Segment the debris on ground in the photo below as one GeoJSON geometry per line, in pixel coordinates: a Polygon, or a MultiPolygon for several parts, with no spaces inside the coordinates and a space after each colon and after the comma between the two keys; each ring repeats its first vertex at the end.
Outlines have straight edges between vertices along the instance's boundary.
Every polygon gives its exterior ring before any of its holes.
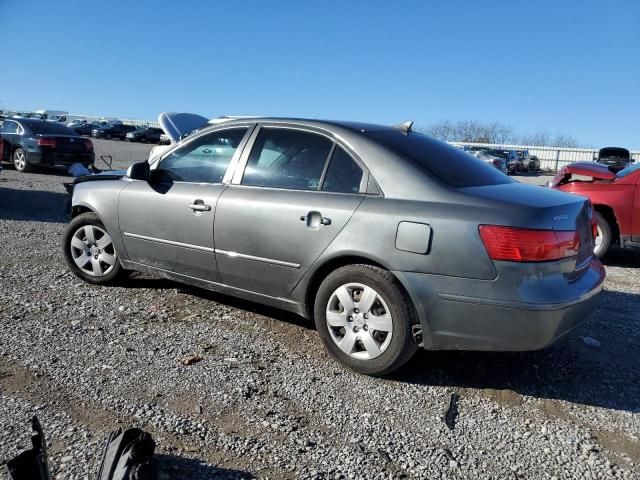
{"type": "Polygon", "coordinates": [[[455,428],[455,423],[458,412],[457,408],[457,404],[459,399],[459,394],[453,393],[450,398],[449,405],[447,411],[445,415],[445,422],[450,431],[455,428]]]}
{"type": "Polygon", "coordinates": [[[180,362],[184,365],[187,366],[197,363],[203,360],[203,357],[199,355],[190,355],[183,357],[180,362]]]}

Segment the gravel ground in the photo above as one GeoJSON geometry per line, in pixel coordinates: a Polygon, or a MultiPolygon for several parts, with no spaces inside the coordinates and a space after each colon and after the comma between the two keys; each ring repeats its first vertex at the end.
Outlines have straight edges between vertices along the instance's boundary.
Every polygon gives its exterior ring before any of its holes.
{"type": "MultiPolygon", "coordinates": [[[[149,430],[158,443],[160,478],[465,478],[588,479],[640,477],[640,268],[640,255],[616,250],[607,261],[607,290],[600,310],[562,343],[542,352],[526,353],[419,352],[407,366],[388,379],[367,378],[339,367],[323,350],[312,325],[295,315],[144,275],[136,275],[122,287],[93,287],[73,277],[63,265],[59,244],[65,225],[63,182],[70,179],[56,172],[19,174],[8,167],[0,175],[0,283],[4,295],[0,308],[0,462],[29,447],[29,417],[36,412],[44,426],[50,448],[50,463],[55,479],[80,479],[94,477],[106,433],[119,426],[134,425],[149,430]],[[443,419],[452,393],[460,396],[456,426],[449,431],[443,419]],[[190,366],[181,365],[180,359],[195,353],[204,359],[190,366]]],[[[113,154],[116,168],[145,158],[150,146],[113,141],[95,141],[97,154],[113,154]]],[[[540,184],[547,178],[529,175],[523,180],[540,184]]]]}

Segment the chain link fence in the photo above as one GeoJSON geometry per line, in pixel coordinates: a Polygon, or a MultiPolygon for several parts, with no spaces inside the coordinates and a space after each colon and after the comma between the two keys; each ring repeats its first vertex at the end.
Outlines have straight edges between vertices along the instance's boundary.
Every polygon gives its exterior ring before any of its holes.
{"type": "MultiPolygon", "coordinates": [[[[546,146],[524,145],[502,144],[471,143],[465,142],[449,142],[450,144],[461,147],[467,146],[472,147],[482,147],[506,150],[528,150],[530,155],[537,156],[540,161],[540,167],[542,170],[556,172],[563,166],[575,162],[593,162],[597,156],[599,149],[587,148],[573,148],[546,146]]],[[[631,158],[636,161],[640,161],[640,151],[631,151],[631,158]]]]}

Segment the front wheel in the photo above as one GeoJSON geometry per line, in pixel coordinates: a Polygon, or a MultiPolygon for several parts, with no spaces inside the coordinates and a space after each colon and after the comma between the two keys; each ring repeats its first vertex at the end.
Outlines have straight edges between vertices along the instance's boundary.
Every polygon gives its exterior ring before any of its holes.
{"type": "Polygon", "coordinates": [[[31,171],[31,166],[27,161],[26,154],[23,149],[19,148],[14,151],[13,158],[13,163],[16,170],[23,173],[31,171]]]}
{"type": "Polygon", "coordinates": [[[612,230],[610,225],[606,218],[600,212],[594,212],[595,220],[597,229],[597,233],[594,242],[594,255],[601,259],[607,254],[612,242],[612,230]]]}
{"type": "Polygon", "coordinates": [[[390,272],[374,266],[361,264],[343,266],[329,274],[319,287],[316,297],[314,309],[315,324],[324,345],[335,358],[348,367],[360,373],[377,376],[389,374],[407,362],[417,350],[417,344],[413,337],[412,326],[416,323],[415,314],[410,300],[395,277],[390,272]]]}
{"type": "Polygon", "coordinates": [[[94,213],[84,213],[73,219],[68,226],[63,239],[63,250],[65,261],[73,273],[86,282],[99,285],[113,284],[124,272],[121,266],[111,237],[102,223],[94,213]]]}

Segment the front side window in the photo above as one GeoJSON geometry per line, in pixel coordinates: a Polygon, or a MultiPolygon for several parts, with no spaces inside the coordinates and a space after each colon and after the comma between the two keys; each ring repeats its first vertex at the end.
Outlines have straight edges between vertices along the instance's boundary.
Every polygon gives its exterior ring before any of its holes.
{"type": "Polygon", "coordinates": [[[241,184],[245,185],[303,190],[318,190],[323,170],[333,144],[332,141],[320,135],[296,130],[262,128],[256,139],[247,163],[241,184]]]}
{"type": "Polygon", "coordinates": [[[204,135],[175,150],[161,160],[156,170],[155,176],[161,181],[176,181],[198,183],[221,183],[230,161],[247,130],[246,126],[241,128],[229,129],[204,135]]]}
{"type": "Polygon", "coordinates": [[[340,193],[359,193],[363,175],[363,171],[360,167],[349,155],[343,148],[337,146],[334,151],[322,185],[322,191],[340,193]]]}

